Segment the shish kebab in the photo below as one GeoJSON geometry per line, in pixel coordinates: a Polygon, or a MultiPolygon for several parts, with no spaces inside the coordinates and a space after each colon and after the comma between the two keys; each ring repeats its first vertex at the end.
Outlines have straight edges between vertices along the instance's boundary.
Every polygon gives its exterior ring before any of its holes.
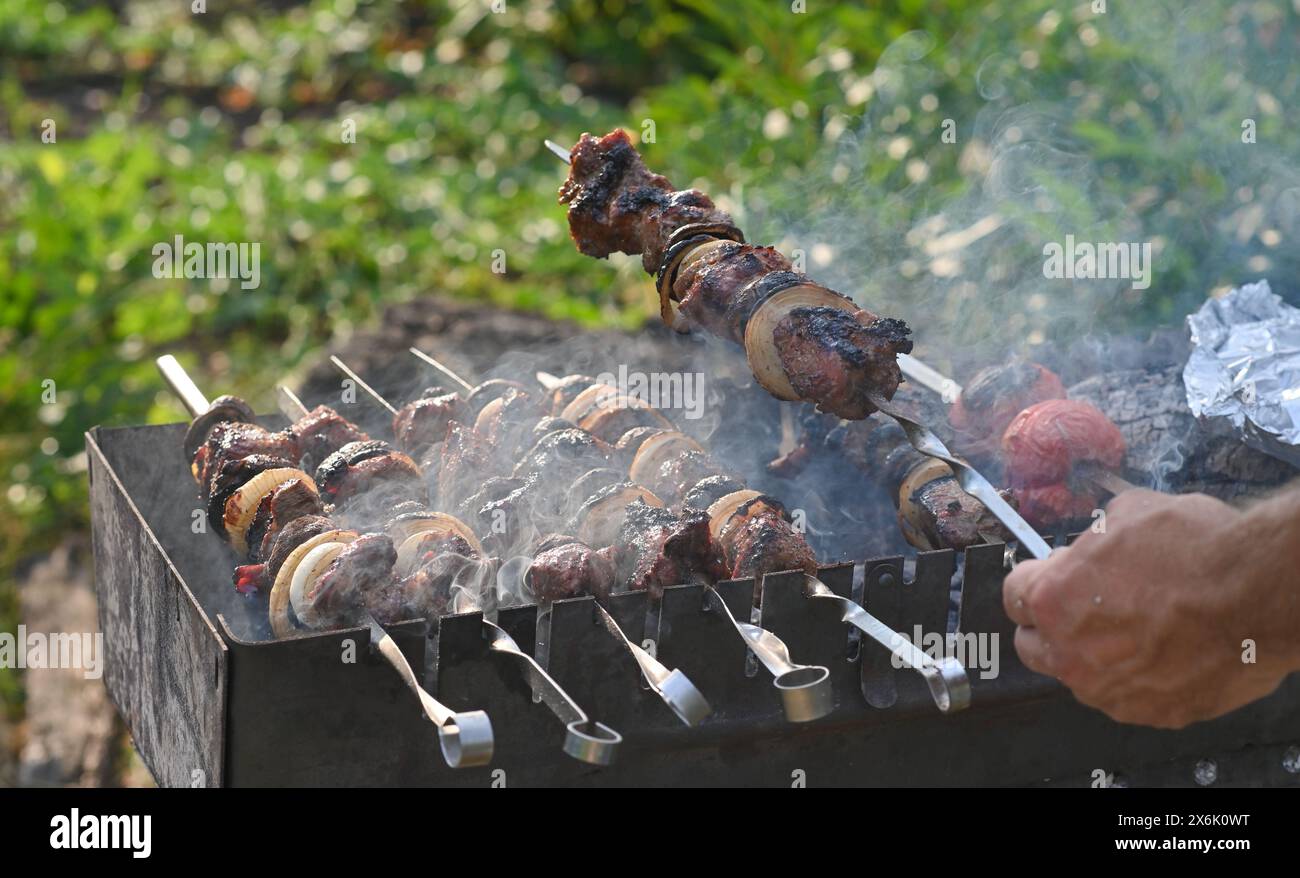
{"type": "MultiPolygon", "coordinates": [[[[836,595],[816,578],[816,557],[801,535],[791,529],[779,500],[747,489],[709,459],[697,442],[661,424],[672,425],[655,409],[587,376],[572,375],[545,381],[547,393],[540,411],[510,404],[526,395],[514,386],[478,410],[472,435],[502,429],[504,411],[511,408],[524,419],[515,427],[531,434],[546,433],[535,447],[544,445],[547,439],[586,433],[593,449],[608,445],[587,431],[596,430],[614,442],[614,464],[621,460],[632,482],[616,482],[612,496],[625,515],[619,537],[635,539],[645,515],[662,521],[671,518],[671,512],[649,506],[656,486],[677,508],[680,521],[707,520],[709,529],[700,537],[717,542],[734,578],[754,577],[760,585],[764,573],[803,568],[806,597],[835,601],[842,613],[842,619],[892,651],[927,680],[937,705],[944,712],[960,710],[969,704],[969,683],[961,664],[950,658],[936,663],[851,601],[836,595]],[[649,489],[635,483],[649,480],[649,489]],[[650,423],[628,424],[645,418],[650,423]]],[[[687,581],[682,573],[697,579],[717,578],[716,567],[697,562],[708,553],[695,550],[695,563],[668,569],[669,577],[657,579],[658,588],[687,581]]],[[[764,648],[771,635],[756,626],[735,624],[770,670],[782,659],[764,648]]],[[[412,352],[465,388],[470,385],[435,359],[413,348],[412,352]]],[[[597,456],[571,468],[572,473],[593,462],[600,471],[607,456],[597,456]]],[[[628,581],[631,588],[657,587],[653,577],[649,584],[635,578],[628,581]]],[[[536,579],[543,556],[538,556],[528,574],[536,579]]],[[[448,443],[456,434],[449,429],[448,443]]]]}
{"type": "Polygon", "coordinates": [[[823,717],[832,707],[828,668],[793,664],[783,643],[759,627],[736,621],[710,582],[723,577],[713,547],[709,518],[696,508],[671,513],[651,491],[622,480],[608,467],[611,445],[568,422],[533,410],[533,397],[518,384],[497,379],[474,387],[421,352],[411,349],[467,390],[465,397],[436,388],[427,389],[423,397],[397,409],[335,356],[332,363],[393,415],[394,431],[409,450],[425,449],[422,459],[437,484],[438,501],[483,525],[486,540],[506,531],[524,531],[526,519],[538,518],[545,524],[527,550],[532,556],[522,582],[544,606],[558,599],[590,595],[602,625],[631,652],[649,686],[690,726],[710,711],[704,700],[680,671],[670,671],[645,650],[629,640],[602,604],[619,585],[628,590],[648,590],[657,601],[664,587],[699,579],[773,675],[788,721],[805,722],[823,717]],[[511,464],[532,437],[541,435],[514,468],[519,478],[490,477],[478,491],[483,474],[511,464]],[[572,484],[578,499],[556,506],[555,483],[572,484]],[[489,525],[495,511],[510,513],[511,527],[496,529],[489,525]],[[426,447],[424,440],[441,432],[447,437],[441,444],[426,447]],[[460,418],[475,418],[472,428],[460,423],[460,418]],[[563,508],[577,509],[571,519],[563,508]]]}
{"type": "MultiPolygon", "coordinates": [[[[596,610],[604,627],[629,650],[650,687],[687,726],[696,725],[711,713],[711,709],[702,695],[679,669],[670,670],[625,635],[614,619],[597,599],[596,610]]],[[[448,431],[458,426],[451,416],[459,411],[459,395],[439,393],[440,388],[421,399],[441,399],[437,407],[422,406],[419,398],[399,411],[340,359],[333,355],[330,360],[339,371],[353,381],[380,405],[393,415],[395,427],[403,427],[400,435],[407,448],[418,450],[410,428],[417,422],[415,412],[422,412],[422,429],[427,433],[432,423],[445,420],[448,431]]],[[[594,564],[595,556],[586,544],[575,540],[571,545],[576,551],[552,560],[560,566],[561,574],[572,581],[575,570],[583,578],[590,577],[599,565],[594,564]]],[[[562,538],[546,537],[539,548],[540,557],[569,546],[562,538]]],[[[609,589],[607,584],[602,595],[595,587],[561,595],[566,597],[589,593],[599,598],[608,597],[609,589]]],[[[440,455],[425,454],[423,458],[426,467],[434,466],[439,456],[446,460],[449,452],[445,444],[440,455]]],[[[534,583],[534,591],[541,591],[540,597],[547,599],[546,589],[534,583]]],[[[534,563],[525,579],[531,579],[534,563]]]]}
{"type": "MultiPolygon", "coordinates": [[[[383,633],[382,624],[445,613],[457,583],[465,576],[482,579],[495,568],[468,527],[452,517],[429,511],[422,502],[423,480],[410,458],[374,440],[325,405],[310,412],[282,387],[280,399],[289,401],[290,429],[273,433],[252,422],[252,410],[240,399],[222,396],[194,419],[186,436],[186,449],[216,528],[253,562],[236,568],[236,588],[243,592],[269,588],[268,611],[273,634],[283,637],[301,629],[321,630],[357,624],[370,628],[373,644],[396,668],[442,734],[445,709],[422,688],[394,642],[383,633]],[[315,480],[290,464],[295,460],[308,467],[318,459],[315,480]]],[[[504,630],[484,619],[484,636],[493,652],[512,657],[521,667],[534,693],[566,726],[563,750],[575,759],[600,766],[612,762],[622,737],[603,723],[593,722],[576,703],[504,630]]],[[[161,359],[158,367],[180,393],[189,379],[171,357],[161,359]]],[[[454,748],[447,759],[453,765],[487,764],[456,757],[454,748]]]]}
{"type": "Polygon", "coordinates": [[[625,131],[616,130],[600,138],[584,133],[570,151],[548,140],[545,146],[570,166],[569,176],[559,191],[560,202],[567,205],[571,236],[581,253],[602,258],[614,252],[642,255],[643,268],[656,278],[663,320],[673,326],[677,311],[711,333],[741,344],[757,382],[780,400],[815,402],[820,410],[857,421],[878,410],[894,419],[916,451],[947,464],[962,490],[979,500],[1035,558],[1046,558],[1052,549],[990,482],[966,461],[952,454],[935,433],[890,403],[902,378],[897,357],[911,352],[910,330],[902,321],[859,309],[852,300],[791,271],[792,263],[772,248],[745,244],[739,228],[703,193],[696,190],[674,191],[669,180],[648,170],[625,131]]]}
{"type": "MultiPolygon", "coordinates": [[[[436,727],[443,756],[450,768],[460,768],[487,765],[494,752],[494,737],[490,721],[483,711],[454,712],[433,698],[422,686],[397,644],[364,604],[352,600],[352,617],[370,630],[372,644],[402,678],[409,689],[418,697],[423,711],[436,727]]],[[[185,437],[186,451],[192,453],[196,474],[204,471],[214,453],[199,458],[199,451],[217,452],[238,442],[235,437],[212,444],[209,435],[225,423],[250,423],[254,415],[247,405],[232,397],[222,397],[211,404],[175,359],[169,355],[156,360],[160,371],[194,419],[185,437]]],[[[306,474],[291,467],[277,467],[269,456],[265,467],[252,474],[244,484],[229,493],[225,506],[235,514],[213,521],[214,529],[245,542],[248,528],[264,496],[286,491],[316,493],[315,484],[306,474]],[[253,493],[259,494],[255,505],[252,501],[253,493]]],[[[309,435],[332,445],[334,427],[327,426],[309,435]]],[[[274,444],[287,443],[287,436],[269,440],[274,444]]],[[[307,567],[313,573],[322,566],[317,561],[307,567]]],[[[310,499],[289,505],[311,507],[310,499]]],[[[346,591],[349,583],[339,581],[339,591],[346,591]]],[[[343,535],[338,529],[321,532],[343,535]]],[[[308,550],[309,557],[320,550],[308,550]]],[[[236,469],[242,461],[233,460],[236,469]]]]}

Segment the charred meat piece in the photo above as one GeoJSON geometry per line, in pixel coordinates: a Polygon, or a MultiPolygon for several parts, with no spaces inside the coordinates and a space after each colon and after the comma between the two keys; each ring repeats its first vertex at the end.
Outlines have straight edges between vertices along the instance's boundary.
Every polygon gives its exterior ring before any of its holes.
{"type": "Polygon", "coordinates": [[[295,478],[282,483],[262,499],[247,534],[246,541],[250,548],[250,560],[255,562],[267,557],[274,545],[278,534],[287,524],[301,517],[321,515],[323,507],[318,493],[302,479],[295,478]]]}
{"type": "Polygon", "coordinates": [[[467,409],[476,416],[487,404],[496,399],[503,397],[511,391],[528,396],[527,388],[522,384],[516,381],[505,379],[490,379],[481,383],[470,390],[466,398],[467,409]]]}
{"type": "MultiPolygon", "coordinates": [[[[954,477],[949,476],[932,480],[913,493],[910,501],[925,511],[923,532],[932,549],[947,548],[961,550],[986,542],[1010,541],[1014,537],[983,504],[965,492],[954,477]]],[[[1015,501],[1009,492],[1001,491],[1002,496],[1015,507],[1015,501]]]]}
{"type": "Polygon", "coordinates": [[[223,395],[212,401],[207,410],[195,417],[187,429],[183,445],[186,457],[193,463],[199,450],[205,443],[214,427],[223,422],[253,422],[255,418],[252,408],[242,399],[228,395],[223,395]]]}
{"type": "Polygon", "coordinates": [[[705,222],[730,222],[730,216],[716,208],[707,196],[697,190],[675,191],[667,179],[648,170],[625,132],[618,130],[600,138],[584,133],[572,150],[570,173],[559,194],[560,203],[569,204],[568,215],[571,236],[582,253],[602,259],[614,252],[642,254],[645,271],[652,273],[657,270],[670,235],[684,225],[705,222]]]}
{"type": "Polygon", "coordinates": [[[494,474],[494,456],[492,447],[470,427],[454,419],[449,424],[446,439],[441,448],[440,459],[437,468],[437,501],[442,508],[455,508],[467,497],[475,493],[486,478],[494,474]]]}
{"type": "Polygon", "coordinates": [[[667,429],[672,426],[663,415],[651,406],[626,397],[621,397],[616,401],[602,406],[581,420],[580,426],[601,440],[611,444],[615,443],[630,430],[641,427],[667,429]]]}
{"type": "Polygon", "coordinates": [[[245,565],[235,570],[235,582],[237,590],[247,593],[266,587],[273,583],[283,563],[298,546],[315,536],[336,529],[337,525],[330,518],[317,514],[312,514],[296,518],[284,525],[274,536],[269,548],[263,547],[264,563],[245,565]]]}
{"type": "Polygon", "coordinates": [[[348,544],[324,572],[310,585],[305,598],[312,607],[319,628],[333,628],[355,623],[360,612],[382,604],[382,597],[392,580],[396,551],[390,538],[381,534],[365,534],[348,544]]]}
{"type": "Polygon", "coordinates": [[[602,600],[609,596],[615,584],[615,568],[607,553],[593,548],[571,537],[560,535],[552,535],[542,542],[525,575],[525,583],[540,602],[590,595],[602,600]]]}
{"type": "Polygon", "coordinates": [[[538,441],[523,459],[515,466],[514,477],[519,478],[538,478],[551,486],[567,486],[589,470],[609,466],[612,447],[581,429],[567,429],[550,433],[538,441]]]}
{"type": "Polygon", "coordinates": [[[740,344],[744,342],[743,323],[759,302],[747,300],[737,303],[738,294],[753,282],[772,272],[787,272],[791,267],[790,261],[774,248],[727,242],[701,260],[701,265],[691,267],[679,280],[679,285],[690,279],[680,303],[681,313],[713,334],[740,344]]]}
{"type": "Polygon", "coordinates": [[[710,535],[708,514],[698,510],[689,510],[679,513],[637,502],[627,507],[623,525],[615,552],[618,583],[629,590],[648,590],[654,599],[661,598],[664,587],[689,583],[699,577],[711,582],[726,576],[721,556],[710,535]]]}
{"type": "Polygon", "coordinates": [[[677,503],[690,488],[706,478],[716,476],[725,476],[730,475],[706,453],[696,450],[682,452],[663,463],[645,485],[667,504],[677,503]]]}
{"type": "Polygon", "coordinates": [[[768,573],[801,569],[814,575],[817,570],[816,557],[802,536],[794,530],[781,504],[772,497],[760,494],[739,506],[718,529],[717,542],[730,578],[746,578],[768,573]]]}
{"type": "Polygon", "coordinates": [[[901,321],[890,318],[876,318],[864,324],[859,315],[831,307],[795,308],[778,324],[773,337],[782,364],[791,385],[800,398],[817,403],[820,409],[849,419],[863,419],[876,409],[867,397],[874,394],[887,399],[893,396],[901,379],[896,355],[911,352],[910,329],[901,321]]]}
{"type": "Polygon", "coordinates": [[[726,475],[711,475],[700,480],[683,495],[681,501],[681,507],[691,509],[706,510],[715,502],[728,494],[744,489],[744,485],[739,479],[726,475]]]}
{"type": "Polygon", "coordinates": [[[342,447],[353,442],[369,441],[370,437],[331,408],[324,406],[318,406],[294,424],[290,430],[296,438],[304,469],[310,471],[342,447]]]}
{"type": "Polygon", "coordinates": [[[454,392],[431,396],[423,396],[404,405],[393,417],[393,433],[399,447],[413,458],[420,458],[434,445],[443,441],[450,421],[454,419],[463,419],[466,407],[459,394],[454,392]]]}
{"type": "Polygon", "coordinates": [[[271,432],[256,424],[230,421],[217,423],[209,432],[207,438],[197,452],[193,462],[193,472],[200,486],[210,486],[214,474],[228,461],[237,460],[256,455],[290,461],[290,466],[296,466],[300,455],[296,438],[289,431],[271,432]]]}
{"type": "Polygon", "coordinates": [[[478,595],[487,566],[465,539],[459,535],[428,533],[419,545],[420,552],[414,571],[400,580],[390,582],[383,586],[369,605],[376,618],[385,623],[421,617],[432,619],[446,614],[449,609],[454,584],[471,589],[478,595]]]}
{"type": "Polygon", "coordinates": [[[361,443],[351,443],[325,460],[316,472],[318,489],[336,506],[352,514],[364,511],[372,518],[388,515],[393,506],[406,502],[422,503],[428,495],[422,472],[409,456],[393,450],[380,440],[361,443]]]}
{"type": "Polygon", "coordinates": [[[280,468],[294,468],[294,463],[286,458],[255,453],[244,456],[225,458],[212,474],[205,493],[205,505],[209,524],[222,539],[227,539],[225,524],[225,509],[227,502],[244,484],[263,471],[280,468]]]}

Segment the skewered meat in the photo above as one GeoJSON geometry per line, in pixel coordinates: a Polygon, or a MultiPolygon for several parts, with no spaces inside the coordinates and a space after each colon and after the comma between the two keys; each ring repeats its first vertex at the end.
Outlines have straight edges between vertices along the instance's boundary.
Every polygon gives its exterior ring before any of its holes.
{"type": "Polygon", "coordinates": [[[290,429],[297,441],[299,455],[305,469],[313,469],[335,452],[349,443],[369,441],[370,437],[331,408],[322,405],[317,407],[295,423],[290,429]]]}
{"type": "Polygon", "coordinates": [[[366,495],[365,507],[377,513],[385,513],[398,503],[409,501],[422,501],[428,493],[421,470],[410,457],[394,450],[382,441],[373,440],[369,442],[351,443],[326,459],[317,470],[317,483],[319,488],[336,506],[346,509],[355,498],[362,494],[366,495]]]}
{"type": "Polygon", "coordinates": [[[226,516],[227,502],[245,485],[260,473],[276,469],[293,470],[295,465],[289,458],[253,453],[248,455],[224,457],[218,468],[213,471],[204,494],[204,499],[208,522],[218,536],[227,539],[226,516]]]}
{"type": "Polygon", "coordinates": [[[830,307],[795,308],[776,327],[773,339],[787,377],[798,398],[816,401],[820,409],[851,420],[864,418],[876,409],[867,398],[876,393],[888,400],[893,396],[902,378],[895,355],[910,352],[909,329],[900,320],[877,317],[865,311],[850,312],[830,307]]]}
{"type": "Polygon", "coordinates": [[[337,527],[328,517],[318,514],[313,514],[297,518],[285,525],[275,537],[270,549],[265,555],[265,560],[261,567],[258,585],[273,583],[285,561],[294,550],[306,541],[337,527]]]}
{"type": "Polygon", "coordinates": [[[390,538],[381,534],[367,534],[357,538],[340,551],[325,572],[308,585],[299,602],[295,600],[294,609],[300,619],[317,628],[339,627],[351,623],[362,609],[369,609],[372,604],[381,604],[384,589],[391,582],[392,570],[396,560],[396,551],[390,538]]]}
{"type": "Polygon", "coordinates": [[[708,196],[696,190],[675,191],[667,179],[648,170],[624,131],[617,130],[600,139],[585,133],[571,151],[571,173],[560,192],[560,202],[570,205],[568,213],[571,235],[581,253],[601,259],[614,252],[642,255],[646,272],[656,272],[670,234],[685,224],[707,222],[730,222],[730,216],[716,208],[708,196]]]}
{"type": "Polygon", "coordinates": [[[442,388],[430,388],[421,397],[406,404],[394,415],[392,429],[398,446],[414,458],[421,458],[432,447],[445,439],[449,422],[454,419],[463,419],[467,410],[464,402],[458,393],[429,393],[442,388]]]}
{"type": "Polygon", "coordinates": [[[449,423],[446,439],[442,446],[437,467],[437,502],[444,508],[454,508],[479,488],[486,474],[492,473],[493,453],[488,444],[475,434],[473,428],[454,420],[449,423]]]}
{"type": "Polygon", "coordinates": [[[1058,522],[1087,517],[1101,504],[1102,490],[1086,479],[1074,479],[1076,467],[1092,466],[1114,471],[1122,466],[1126,446],[1122,433],[1103,413],[1087,403],[1053,399],[1034,404],[1018,414],[1008,426],[1002,438],[1006,478],[1026,520],[1037,526],[1051,526],[1058,522]]]}
{"type": "Polygon", "coordinates": [[[864,418],[876,409],[871,399],[891,399],[902,379],[896,356],[911,351],[910,331],[904,322],[858,309],[848,298],[815,284],[792,269],[790,261],[772,248],[748,245],[730,219],[700,192],[674,192],[666,178],[650,173],[623,131],[615,131],[600,139],[585,133],[571,151],[570,175],[560,191],[560,202],[567,204],[571,235],[581,252],[601,258],[613,252],[640,253],[646,271],[656,277],[662,316],[672,326],[679,302],[681,316],[713,333],[742,345],[757,381],[779,399],[811,401],[825,411],[852,419],[864,418]]]}
{"type": "Polygon", "coordinates": [[[617,569],[617,581],[630,590],[648,590],[654,599],[659,599],[667,586],[689,583],[701,576],[709,582],[726,577],[725,567],[709,532],[709,515],[698,510],[687,510],[681,513],[636,502],[627,507],[615,553],[617,569]]]}
{"type": "Polygon", "coordinates": [[[525,583],[540,601],[550,601],[593,594],[599,601],[608,598],[615,584],[615,569],[608,552],[596,549],[572,537],[565,535],[550,535],[540,544],[525,574],[525,583]]]}
{"type": "Polygon", "coordinates": [[[253,423],[224,421],[214,425],[193,459],[192,471],[200,486],[210,486],[213,476],[227,460],[241,460],[253,455],[257,455],[290,461],[292,467],[299,458],[298,443],[290,431],[273,432],[253,423]]]}
{"type": "Polygon", "coordinates": [[[541,438],[516,466],[514,472],[516,478],[538,477],[552,485],[567,485],[589,470],[606,466],[610,463],[611,446],[582,430],[574,428],[553,432],[541,438]]]}
{"type": "Polygon", "coordinates": [[[712,477],[724,477],[729,474],[708,455],[698,450],[686,450],[661,464],[656,472],[646,481],[646,486],[658,496],[670,504],[678,502],[691,488],[702,480],[712,477]]]}
{"type": "Polygon", "coordinates": [[[682,496],[681,503],[682,508],[706,510],[715,502],[728,494],[744,489],[744,483],[733,477],[725,475],[714,475],[701,479],[682,496]]]}
{"type": "Polygon", "coordinates": [[[571,374],[559,380],[559,382],[551,386],[547,392],[545,403],[547,411],[552,415],[557,417],[583,390],[596,383],[596,379],[582,374],[571,374]]]}
{"type": "Polygon", "coordinates": [[[715,501],[707,513],[710,531],[718,546],[730,578],[760,577],[764,574],[792,570],[802,570],[815,575],[817,571],[816,559],[803,537],[795,531],[782,504],[773,498],[755,491],[739,491],[715,501]]]}
{"type": "Polygon", "coordinates": [[[960,434],[958,441],[963,451],[974,453],[996,452],[999,440],[1014,417],[1031,404],[1051,399],[1064,399],[1066,394],[1060,378],[1043,366],[1017,358],[1007,363],[983,369],[965,386],[949,413],[949,422],[960,434]]]}
{"type": "Polygon", "coordinates": [[[279,531],[289,523],[303,516],[318,515],[324,510],[318,492],[304,478],[294,478],[280,484],[271,492],[265,495],[259,505],[246,537],[250,550],[250,560],[255,562],[267,556],[273,546],[279,531]]]}
{"type": "Polygon", "coordinates": [[[187,460],[194,461],[199,450],[206,442],[213,428],[218,424],[225,422],[254,422],[255,415],[250,406],[243,400],[233,396],[223,395],[212,401],[207,410],[194,418],[188,428],[184,440],[183,447],[187,460]]]}
{"type": "Polygon", "coordinates": [[[522,384],[516,381],[504,379],[490,379],[481,383],[470,390],[466,398],[466,404],[470,412],[476,415],[490,402],[504,396],[511,391],[527,395],[527,388],[522,384]]]}

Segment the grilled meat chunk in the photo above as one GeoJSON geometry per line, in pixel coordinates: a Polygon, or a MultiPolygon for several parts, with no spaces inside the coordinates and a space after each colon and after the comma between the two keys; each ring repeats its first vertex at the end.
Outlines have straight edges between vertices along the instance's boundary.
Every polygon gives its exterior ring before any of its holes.
{"type": "Polygon", "coordinates": [[[253,423],[228,421],[216,424],[209,432],[207,438],[196,453],[193,462],[193,472],[198,483],[202,486],[210,486],[214,474],[228,461],[239,460],[254,455],[290,461],[289,466],[295,466],[300,456],[297,440],[290,431],[273,432],[253,423]]]}
{"type": "Polygon", "coordinates": [[[627,506],[623,525],[615,551],[617,582],[629,590],[648,590],[654,599],[661,598],[664,587],[689,583],[699,576],[711,582],[726,576],[721,556],[710,535],[708,514],[698,510],[689,510],[679,513],[637,502],[627,506]]]}
{"type": "Polygon", "coordinates": [[[423,396],[404,405],[393,417],[393,433],[399,447],[413,458],[421,458],[435,445],[443,441],[446,435],[449,422],[454,419],[463,419],[466,407],[460,395],[454,392],[423,396]]]}
{"type": "Polygon", "coordinates": [[[681,499],[690,488],[706,478],[718,476],[725,477],[730,475],[706,453],[696,450],[688,450],[664,462],[648,481],[646,486],[665,502],[671,505],[681,499]]]}
{"type": "Polygon", "coordinates": [[[873,394],[887,399],[893,396],[901,379],[896,355],[911,352],[910,330],[903,322],[890,318],[878,318],[861,311],[854,314],[832,307],[795,308],[777,325],[773,338],[790,384],[801,399],[817,403],[820,409],[849,419],[863,419],[876,409],[868,397],[873,394]]]}
{"type": "Polygon", "coordinates": [[[727,569],[727,576],[734,579],[760,576],[764,574],[791,570],[802,570],[815,575],[817,571],[816,557],[801,534],[795,531],[780,502],[766,495],[760,495],[739,506],[720,529],[717,536],[717,542],[727,569]]]}
{"type": "Polygon", "coordinates": [[[711,475],[700,480],[682,495],[681,506],[688,509],[706,510],[715,502],[728,494],[744,489],[744,484],[738,479],[728,475],[711,475]]]}
{"type": "Polygon", "coordinates": [[[318,493],[302,479],[295,478],[282,483],[262,498],[246,537],[247,544],[250,548],[250,560],[256,562],[266,557],[273,547],[279,532],[289,523],[304,516],[320,515],[324,509],[318,493]]]}
{"type": "Polygon", "coordinates": [[[245,594],[269,587],[273,583],[283,563],[298,546],[315,536],[337,528],[336,524],[329,518],[318,514],[311,514],[295,518],[284,525],[273,537],[269,534],[264,540],[262,552],[264,563],[244,565],[236,568],[234,578],[236,589],[245,594]],[[269,548],[265,546],[267,538],[271,540],[269,548]]]}
{"type": "Polygon", "coordinates": [[[428,494],[421,470],[409,456],[393,450],[385,442],[373,440],[369,442],[350,443],[325,460],[317,470],[316,479],[319,490],[338,507],[349,512],[364,511],[372,517],[388,514],[392,507],[403,502],[423,502],[428,494]]]}
{"type": "Polygon", "coordinates": [[[611,450],[609,445],[586,432],[575,428],[552,432],[541,438],[516,466],[514,472],[516,478],[540,478],[550,485],[565,486],[571,483],[589,470],[609,466],[611,450]]]}
{"type": "Polygon", "coordinates": [[[321,628],[332,628],[356,623],[361,612],[384,606],[383,597],[392,580],[396,551],[390,538],[381,534],[365,534],[348,544],[343,550],[309,588],[306,599],[310,604],[321,628]]]}
{"type": "Polygon", "coordinates": [[[218,468],[212,472],[204,497],[208,521],[215,533],[223,539],[227,538],[225,523],[225,508],[228,500],[244,485],[255,476],[265,470],[280,468],[294,468],[294,463],[286,458],[255,453],[244,456],[222,458],[218,468]]]}
{"type": "Polygon", "coordinates": [[[641,254],[646,271],[652,273],[657,270],[670,235],[684,225],[705,222],[730,222],[730,216],[715,207],[709,197],[696,190],[675,191],[667,179],[648,170],[625,132],[617,130],[600,138],[584,133],[572,150],[570,173],[559,194],[560,203],[569,204],[568,215],[571,236],[582,253],[602,259],[614,252],[641,254]]]}
{"type": "Polygon", "coordinates": [[[739,293],[764,276],[776,272],[789,272],[791,262],[775,248],[727,242],[679,275],[678,286],[685,291],[680,304],[681,313],[713,334],[744,344],[744,323],[759,302],[748,296],[737,304],[739,293]]]}
{"type": "Polygon", "coordinates": [[[303,468],[309,472],[346,444],[369,441],[370,437],[331,408],[322,405],[317,407],[297,421],[290,429],[297,442],[303,468]]]}
{"type": "Polygon", "coordinates": [[[439,462],[436,468],[437,501],[442,508],[455,508],[466,498],[475,493],[487,477],[495,475],[493,450],[483,438],[478,436],[472,428],[454,419],[449,423],[446,438],[441,449],[439,462]]]}
{"type": "Polygon", "coordinates": [[[599,550],[566,535],[551,535],[542,542],[525,575],[525,583],[540,602],[590,595],[602,600],[609,596],[615,584],[615,568],[608,551],[599,550]]]}

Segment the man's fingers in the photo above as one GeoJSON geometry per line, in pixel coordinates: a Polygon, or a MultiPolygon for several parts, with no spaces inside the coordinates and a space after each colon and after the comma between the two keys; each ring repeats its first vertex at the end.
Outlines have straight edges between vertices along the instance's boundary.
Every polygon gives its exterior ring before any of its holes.
{"type": "Polygon", "coordinates": [[[1033,591],[1041,579],[1042,568],[1049,562],[1042,560],[1027,560],[1021,562],[1004,578],[1003,595],[1004,610],[1010,619],[1020,625],[1036,625],[1030,606],[1030,599],[1033,591]]]}
{"type": "Polygon", "coordinates": [[[1037,628],[1022,625],[1015,631],[1014,645],[1022,663],[1031,670],[1042,674],[1055,677],[1055,659],[1051,647],[1037,628]]]}

